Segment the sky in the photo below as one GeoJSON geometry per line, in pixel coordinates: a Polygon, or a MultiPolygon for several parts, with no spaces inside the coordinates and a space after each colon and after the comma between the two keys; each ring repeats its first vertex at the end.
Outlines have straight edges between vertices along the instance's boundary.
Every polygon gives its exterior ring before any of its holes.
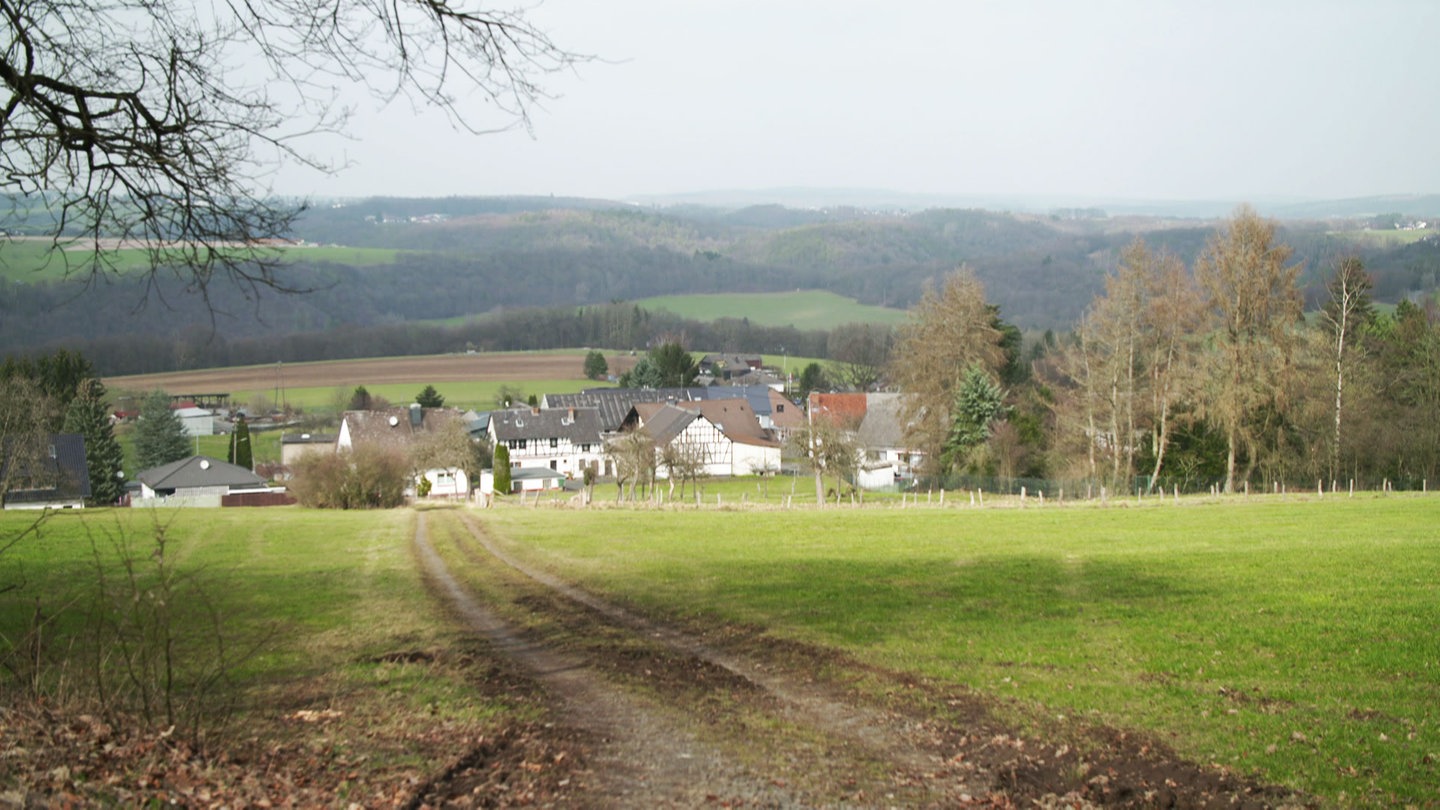
{"type": "MultiPolygon", "coordinates": [[[[1041,195],[1096,203],[1106,200],[1304,200],[1440,191],[1440,3],[1433,0],[1063,1],[873,0],[548,0],[526,12],[560,46],[598,59],[543,80],[553,97],[531,110],[532,128],[476,136],[458,129],[440,112],[363,99],[345,141],[318,139],[306,145],[314,155],[346,166],[332,175],[286,168],[275,179],[275,191],[312,197],[554,195],[624,199],[698,191],[783,188],[870,189],[933,195],[1041,195]]],[[[479,106],[473,120],[483,126],[504,126],[479,106]]]]}

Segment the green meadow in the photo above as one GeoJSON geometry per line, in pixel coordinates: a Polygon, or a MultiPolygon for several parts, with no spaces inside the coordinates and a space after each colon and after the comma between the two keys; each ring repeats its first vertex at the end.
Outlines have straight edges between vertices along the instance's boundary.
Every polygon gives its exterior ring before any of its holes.
{"type": "Polygon", "coordinates": [[[801,330],[827,330],[846,323],[872,323],[892,325],[902,323],[908,315],[904,310],[862,304],[834,293],[818,290],[798,291],[792,293],[722,294],[660,296],[637,300],[636,304],[646,309],[665,310],[682,317],[703,321],[711,321],[726,317],[747,318],[753,323],[768,326],[792,326],[801,330]]]}
{"type": "MultiPolygon", "coordinates": [[[[0,240],[0,278],[22,283],[62,280],[67,274],[88,273],[94,256],[78,243],[63,251],[51,251],[49,241],[42,239],[21,239],[17,240],[0,240]]],[[[268,248],[274,253],[288,260],[359,267],[393,264],[402,251],[394,249],[335,246],[305,246],[268,248]]],[[[103,262],[107,270],[123,274],[149,270],[151,258],[147,250],[138,248],[104,249],[103,262]]]]}
{"type": "Polygon", "coordinates": [[[846,509],[750,512],[509,509],[485,513],[490,529],[550,571],[651,611],[704,623],[740,623],[764,628],[768,634],[842,649],[868,662],[991,695],[1011,718],[1037,731],[1079,722],[1144,731],[1188,757],[1301,788],[1341,805],[1440,803],[1440,537],[1435,500],[1419,496],[1127,506],[1012,509],[846,509]]]}
{"type": "MultiPolygon", "coordinates": [[[[604,487],[590,511],[505,506],[475,514],[511,552],[597,593],[683,623],[753,626],[770,636],[845,650],[860,661],[989,697],[1000,715],[1036,734],[1076,732],[1095,725],[1123,729],[1170,746],[1183,756],[1303,790],[1334,806],[1436,806],[1440,801],[1440,542],[1437,501],[1428,496],[1289,497],[978,509],[959,507],[794,509],[732,508],[606,509],[604,487]]],[[[0,629],[14,640],[41,594],[48,604],[83,605],[97,557],[120,528],[143,540],[158,514],[172,540],[168,559],[205,583],[232,639],[270,638],[258,653],[236,664],[235,686],[251,699],[303,683],[322,683],[327,694],[372,695],[394,713],[436,705],[479,723],[503,723],[524,710],[474,693],[461,679],[385,660],[385,652],[453,643],[443,611],[426,592],[409,549],[413,512],[321,512],[290,508],[187,511],[99,510],[61,514],[0,557],[0,583],[23,583],[0,598],[0,629]]],[[[56,623],[51,638],[81,631],[83,610],[56,623]]],[[[9,537],[29,517],[4,512],[0,532],[9,537]]]]}
{"type": "MultiPolygon", "coordinates": [[[[465,676],[389,654],[463,646],[467,643],[425,587],[410,550],[415,518],[412,510],[324,512],[294,508],[159,510],[133,508],[60,513],[0,556],[0,584],[16,587],[0,596],[0,656],[21,638],[39,603],[49,619],[46,690],[62,703],[74,686],[89,682],[86,645],[103,629],[92,620],[101,570],[109,576],[108,598],[126,601],[132,591],[148,599],[170,587],[169,611],[177,653],[176,698],[194,698],[190,674],[215,665],[218,641],[224,641],[229,686],[211,687],[204,700],[217,705],[234,702],[242,728],[260,728],[279,721],[281,711],[342,705],[368,735],[383,739],[392,726],[441,713],[459,723],[504,723],[529,710],[477,692],[465,676]],[[168,585],[161,581],[153,539],[158,525],[168,538],[163,560],[172,568],[168,585]],[[122,561],[128,560],[135,584],[129,586],[122,561]]],[[[409,749],[411,738],[398,733],[370,756],[387,758],[369,767],[414,767],[424,773],[434,764],[409,749]]],[[[0,513],[0,537],[10,538],[33,519],[34,514],[0,513]]]]}

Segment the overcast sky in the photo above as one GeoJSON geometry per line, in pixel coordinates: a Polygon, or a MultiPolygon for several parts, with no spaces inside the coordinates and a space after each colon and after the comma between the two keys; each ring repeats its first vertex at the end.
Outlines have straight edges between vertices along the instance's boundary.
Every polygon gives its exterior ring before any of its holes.
{"type": "Polygon", "coordinates": [[[288,170],[277,180],[277,191],[318,196],[550,194],[614,198],[693,191],[792,187],[857,188],[933,194],[1070,195],[1084,199],[1192,199],[1333,198],[1440,190],[1440,3],[1433,0],[1254,2],[1026,2],[794,0],[547,0],[529,13],[562,47],[603,57],[546,83],[559,96],[533,111],[533,130],[477,136],[456,132],[441,114],[416,114],[408,104],[363,104],[352,139],[324,155],[352,164],[334,177],[288,170]]]}

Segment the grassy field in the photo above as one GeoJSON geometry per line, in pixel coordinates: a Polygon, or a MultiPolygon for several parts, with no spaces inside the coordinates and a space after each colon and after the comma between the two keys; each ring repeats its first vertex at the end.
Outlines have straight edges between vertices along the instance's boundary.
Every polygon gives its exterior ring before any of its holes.
{"type": "Polygon", "coordinates": [[[907,317],[907,311],[862,304],[831,292],[811,290],[788,293],[691,295],[653,297],[635,301],[640,306],[648,309],[666,310],[683,317],[709,322],[724,317],[747,318],[753,323],[769,326],[791,325],[800,330],[827,330],[843,324],[857,322],[898,325],[907,317]]]}
{"type": "MultiPolygon", "coordinates": [[[[51,251],[49,241],[44,239],[19,239],[0,242],[0,278],[23,283],[60,280],[67,274],[87,270],[92,254],[77,244],[74,248],[56,253],[51,251]]],[[[288,260],[331,263],[348,266],[371,266],[393,264],[402,251],[391,249],[309,245],[274,249],[288,260]]],[[[115,272],[125,273],[148,270],[151,258],[146,250],[135,248],[105,250],[105,261],[115,272]]]]}
{"type": "Polygon", "coordinates": [[[759,625],[776,635],[847,649],[864,660],[999,696],[1019,720],[1035,727],[1078,720],[1145,731],[1189,757],[1312,791],[1340,805],[1440,803],[1440,538],[1433,528],[1438,502],[1422,496],[1316,501],[1255,501],[1133,508],[839,510],[785,512],[496,510],[485,517],[492,529],[559,574],[661,613],[759,625]]]}
{"type": "MultiPolygon", "coordinates": [[[[18,587],[0,595],[0,659],[11,665],[10,645],[21,638],[38,604],[51,622],[45,632],[47,668],[41,686],[58,712],[80,701],[93,679],[86,646],[99,636],[112,664],[145,648],[151,600],[163,595],[179,663],[173,693],[183,711],[204,709],[217,731],[223,705],[235,705],[227,727],[260,736],[265,748],[297,751],[297,767],[337,799],[348,791],[360,806],[390,806],[393,792],[406,790],[460,753],[461,743],[533,720],[535,709],[521,694],[504,694],[457,657],[432,660],[414,651],[471,649],[422,582],[409,549],[415,517],[410,510],[344,513],[287,509],[88,510],[55,515],[37,538],[28,538],[0,555],[0,585],[18,587]],[[197,693],[193,673],[216,664],[218,639],[225,641],[228,682],[197,693]],[[166,562],[174,573],[167,591],[156,572],[154,520],[166,521],[166,562]],[[113,626],[95,621],[94,605],[109,600],[143,607],[115,615],[113,626]],[[325,722],[296,721],[297,711],[329,711],[325,722]],[[127,632],[127,644],[105,645],[106,631],[127,632]],[[127,585],[120,559],[131,559],[136,586],[127,585]],[[109,574],[109,590],[99,602],[98,570],[109,574]]],[[[0,512],[0,537],[8,538],[34,516],[0,512]]],[[[279,795],[300,792],[311,785],[292,785],[279,795]]]]}

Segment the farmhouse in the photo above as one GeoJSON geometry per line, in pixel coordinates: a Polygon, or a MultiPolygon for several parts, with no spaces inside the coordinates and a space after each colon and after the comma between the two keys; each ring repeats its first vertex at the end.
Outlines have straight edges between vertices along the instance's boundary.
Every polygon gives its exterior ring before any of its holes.
{"type": "MultiPolygon", "coordinates": [[[[654,441],[658,459],[664,459],[668,447],[674,456],[693,459],[702,465],[703,475],[718,476],[745,475],[780,469],[781,445],[767,434],[744,399],[728,399],[678,403],[638,403],[626,421],[627,429],[645,429],[654,441]]],[[[656,474],[668,477],[667,465],[661,463],[656,474]]]]}
{"type": "Polygon", "coordinates": [[[488,423],[489,435],[494,447],[507,447],[512,470],[546,469],[568,477],[580,476],[586,468],[599,470],[604,454],[604,443],[601,433],[600,412],[595,408],[572,407],[548,409],[529,408],[492,411],[488,423]]]}

